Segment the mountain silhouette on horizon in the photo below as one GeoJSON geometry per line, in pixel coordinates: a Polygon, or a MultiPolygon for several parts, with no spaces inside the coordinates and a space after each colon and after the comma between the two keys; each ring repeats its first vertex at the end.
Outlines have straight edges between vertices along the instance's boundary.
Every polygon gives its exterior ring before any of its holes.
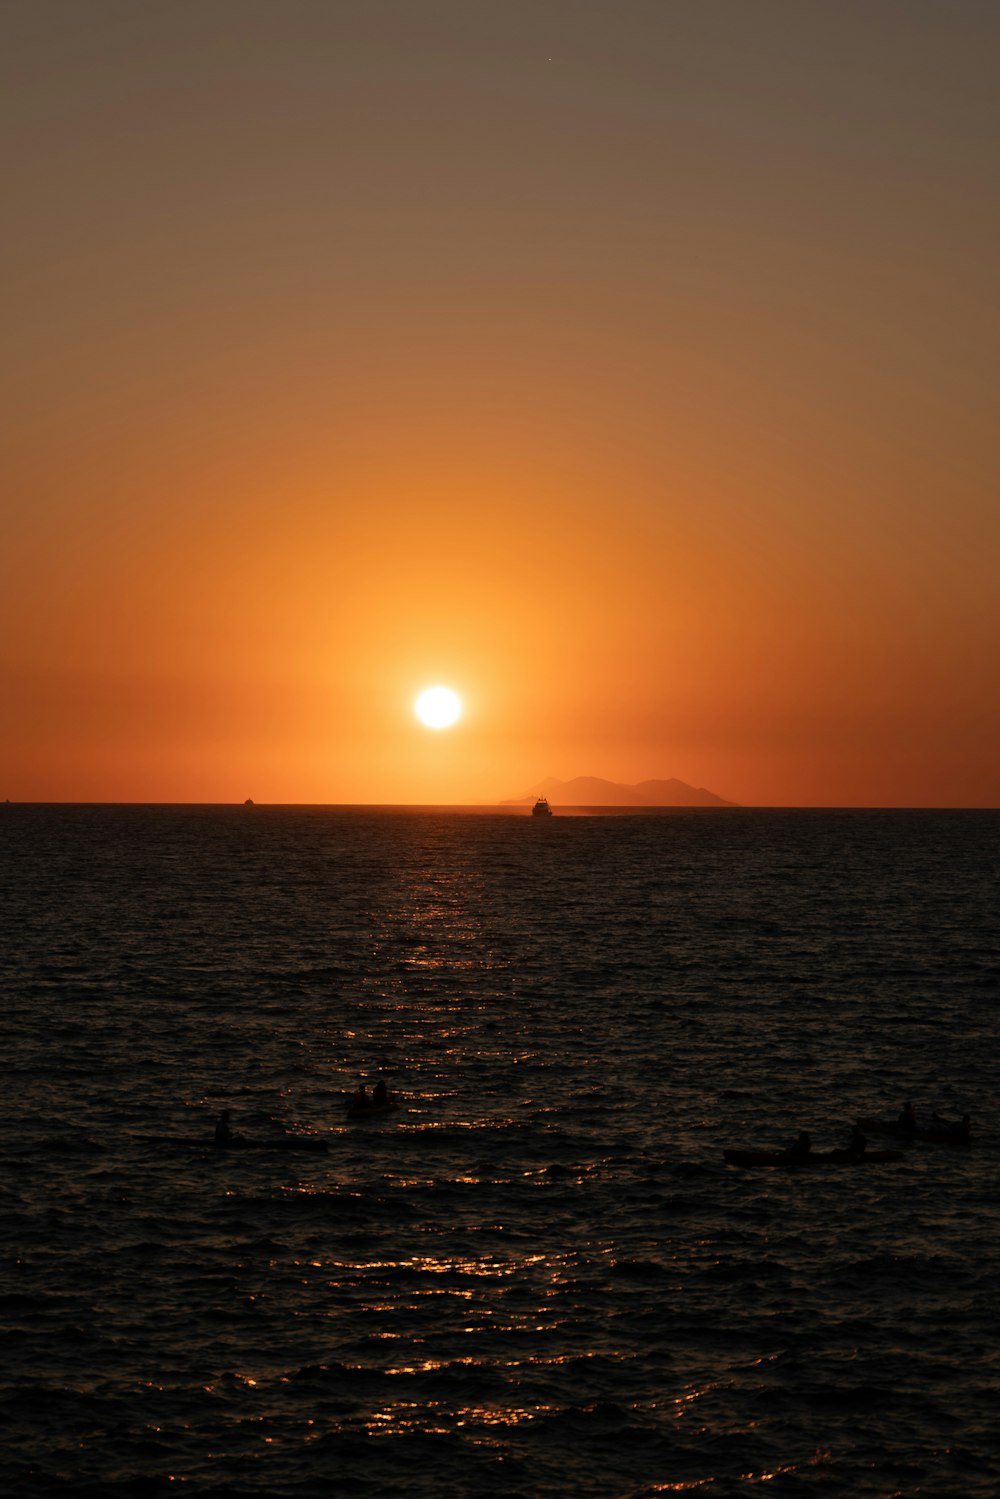
{"type": "Polygon", "coordinates": [[[501,805],[524,805],[544,796],[552,806],[625,806],[648,807],[679,806],[736,806],[705,788],[695,788],[675,778],[646,780],[632,786],[590,776],[581,776],[567,781],[551,777],[540,782],[521,796],[503,801],[501,805]]]}

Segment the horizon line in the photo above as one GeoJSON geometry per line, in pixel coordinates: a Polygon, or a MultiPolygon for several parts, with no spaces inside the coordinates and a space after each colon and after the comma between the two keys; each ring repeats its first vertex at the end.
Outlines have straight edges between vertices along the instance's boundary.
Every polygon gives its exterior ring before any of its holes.
{"type": "MultiPolygon", "coordinates": [[[[125,800],[88,800],[68,798],[38,800],[7,798],[0,802],[0,807],[185,807],[249,809],[274,808],[306,808],[384,810],[421,808],[483,810],[514,815],[523,807],[528,808],[530,802],[441,802],[427,801],[373,802],[257,801],[253,799],[238,801],[176,801],[143,799],[125,800]]],[[[657,812],[713,812],[720,813],[765,810],[809,811],[999,811],[1000,804],[824,803],[727,803],[721,804],[650,803],[646,804],[586,803],[553,803],[552,807],[565,811],[601,811],[621,814],[657,812]]]]}

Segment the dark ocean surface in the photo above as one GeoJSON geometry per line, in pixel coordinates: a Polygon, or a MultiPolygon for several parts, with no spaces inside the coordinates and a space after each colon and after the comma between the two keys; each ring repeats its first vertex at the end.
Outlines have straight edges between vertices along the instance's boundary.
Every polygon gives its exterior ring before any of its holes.
{"type": "Polygon", "coordinates": [[[1000,1230],[997,1009],[1000,992],[1000,813],[724,811],[602,817],[304,808],[53,807],[0,805],[2,1044],[0,1268],[0,1491],[17,1499],[183,1495],[296,1499],[312,1496],[816,1496],[994,1499],[1000,1491],[1000,1230]],[[897,1164],[754,1172],[725,1165],[724,1146],[780,1146],[806,1127],[817,1149],[842,1144],[855,1115],[893,1115],[911,1098],[919,1117],[973,1115],[971,1148],[915,1142],[897,1164]],[[326,1152],[206,1149],[222,1107],[240,1133],[265,1141],[289,1132],[326,1142],[326,1152]],[[344,1093],[384,1075],[401,1106],[381,1119],[347,1123],[344,1093]]]}

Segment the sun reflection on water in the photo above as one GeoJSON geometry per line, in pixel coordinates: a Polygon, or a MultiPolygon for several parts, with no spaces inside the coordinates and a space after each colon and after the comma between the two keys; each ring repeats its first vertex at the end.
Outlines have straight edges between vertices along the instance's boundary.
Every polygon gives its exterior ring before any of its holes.
{"type": "Polygon", "coordinates": [[[447,1435],[459,1428],[478,1426],[489,1428],[515,1428],[547,1416],[558,1414],[558,1407],[546,1404],[527,1406],[508,1405],[502,1406],[478,1405],[450,1406],[440,1402],[402,1402],[370,1413],[361,1426],[371,1436],[402,1436],[414,1433],[447,1435]]]}

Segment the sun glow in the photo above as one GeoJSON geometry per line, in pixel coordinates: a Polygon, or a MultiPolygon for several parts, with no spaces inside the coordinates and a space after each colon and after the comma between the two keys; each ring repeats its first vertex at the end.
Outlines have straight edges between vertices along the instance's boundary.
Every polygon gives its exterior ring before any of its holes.
{"type": "Polygon", "coordinates": [[[425,726],[435,729],[447,728],[454,724],[461,714],[461,703],[458,697],[451,689],[441,686],[435,686],[427,689],[420,694],[415,703],[416,715],[425,726]]]}

